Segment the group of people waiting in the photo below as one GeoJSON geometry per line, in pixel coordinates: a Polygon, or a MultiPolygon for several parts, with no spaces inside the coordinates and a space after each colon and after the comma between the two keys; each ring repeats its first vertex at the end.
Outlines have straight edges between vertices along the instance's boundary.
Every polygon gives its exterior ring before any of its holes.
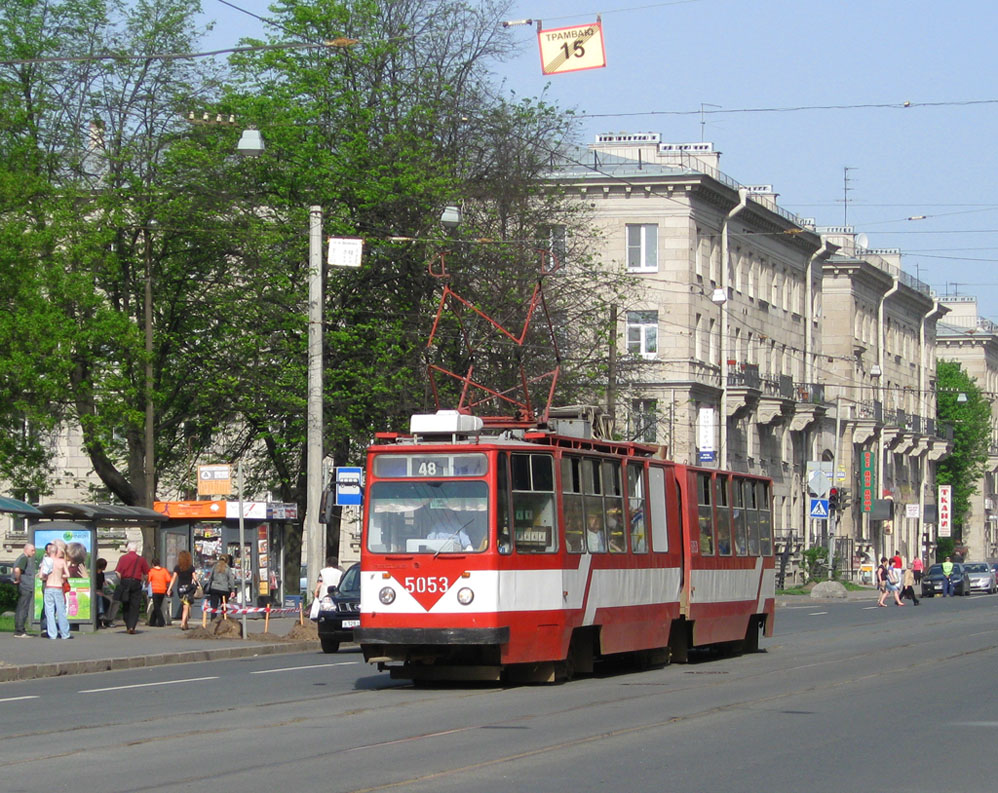
{"type": "Polygon", "coordinates": [[[877,582],[880,594],[877,606],[886,607],[887,597],[893,597],[895,606],[905,606],[903,599],[910,599],[915,606],[919,605],[919,600],[915,593],[915,588],[920,582],[924,569],[924,564],[920,558],[915,558],[905,567],[900,553],[896,550],[892,558],[882,557],[877,570],[877,582]]]}
{"type": "MultiPolygon", "coordinates": [[[[164,599],[176,593],[181,603],[181,630],[188,630],[191,607],[197,596],[199,583],[191,554],[187,550],[180,551],[172,573],[163,568],[158,557],[153,557],[151,564],[137,552],[137,543],[128,541],[125,554],[117,562],[118,584],[110,599],[104,593],[106,560],[98,559],[95,569],[95,603],[98,627],[110,627],[115,611],[112,601],[120,604],[127,634],[135,634],[141,611],[143,591],[148,585],[151,605],[149,623],[152,628],[167,625],[163,610],[164,599]]],[[[72,639],[66,599],[73,594],[68,582],[71,577],[89,577],[88,573],[72,547],[60,539],[46,545],[45,554],[39,563],[36,559],[36,546],[26,543],[14,566],[14,582],[18,589],[18,600],[15,612],[14,637],[26,637],[34,606],[36,576],[42,579],[42,632],[51,639],[72,639]]],[[[224,555],[218,559],[201,586],[213,612],[235,595],[237,584],[230,558],[224,555]]]]}

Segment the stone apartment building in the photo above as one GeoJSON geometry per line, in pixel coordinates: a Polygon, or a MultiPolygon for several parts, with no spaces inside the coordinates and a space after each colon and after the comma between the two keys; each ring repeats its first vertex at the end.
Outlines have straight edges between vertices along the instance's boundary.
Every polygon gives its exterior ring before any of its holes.
{"type": "Polygon", "coordinates": [[[979,316],[976,298],[969,296],[946,297],[939,301],[951,312],[940,325],[938,336],[938,358],[960,363],[965,371],[985,393],[992,405],[990,454],[985,472],[971,501],[971,511],[968,522],[964,526],[964,540],[972,557],[976,559],[998,559],[998,412],[994,400],[998,387],[998,325],[979,316]]]}
{"type": "MultiPolygon", "coordinates": [[[[822,296],[824,321],[821,359],[817,365],[818,378],[825,383],[824,395],[836,418],[838,442],[835,457],[838,484],[848,490],[840,517],[839,535],[856,538],[858,549],[872,557],[899,550],[906,559],[929,550],[934,539],[935,464],[951,451],[951,442],[935,423],[935,372],[937,324],[947,310],[933,296],[929,287],[901,270],[900,251],[864,248],[865,239],[850,227],[818,228],[825,241],[837,249],[823,264],[822,296]],[[863,459],[872,464],[871,495],[862,480],[863,459]],[[871,511],[863,510],[872,495],[871,511]]],[[[826,415],[826,432],[837,433],[826,415]]]]}
{"type": "Polygon", "coordinates": [[[772,186],[742,186],[719,170],[719,154],[710,143],[669,144],[654,133],[599,135],[594,145],[567,158],[549,177],[561,189],[587,203],[601,234],[603,266],[626,271],[636,282],[631,303],[619,308],[621,351],[630,360],[645,362],[628,381],[618,383],[617,416],[625,415],[629,436],[666,445],[672,459],[772,476],[776,535],[796,549],[827,540],[828,522],[811,519],[806,477],[808,460],[834,463],[837,485],[850,491],[843,513],[831,527],[840,539],[838,554],[852,570],[864,559],[897,546],[906,557],[921,551],[926,484],[933,479],[932,465],[949,447],[935,432],[932,400],[925,398],[934,383],[935,322],[943,312],[924,286],[900,271],[899,256],[857,247],[852,229],[823,229],[778,207],[772,186]],[[893,502],[903,518],[872,520],[857,498],[858,458],[863,451],[873,451],[880,461],[872,499],[893,502]]]}

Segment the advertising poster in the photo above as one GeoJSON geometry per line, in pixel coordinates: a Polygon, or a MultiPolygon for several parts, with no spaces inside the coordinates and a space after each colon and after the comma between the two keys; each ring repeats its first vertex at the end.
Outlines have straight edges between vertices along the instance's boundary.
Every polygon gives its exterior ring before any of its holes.
{"type": "MultiPolygon", "coordinates": [[[[36,549],[36,560],[39,567],[44,556],[44,547],[51,542],[62,541],[66,546],[66,560],[69,570],[69,590],[66,594],[67,615],[70,622],[93,622],[92,599],[92,566],[93,532],[89,528],[72,529],[64,526],[52,529],[35,529],[33,539],[36,549]]],[[[35,585],[34,621],[40,621],[43,607],[43,581],[37,575],[35,585]]]]}

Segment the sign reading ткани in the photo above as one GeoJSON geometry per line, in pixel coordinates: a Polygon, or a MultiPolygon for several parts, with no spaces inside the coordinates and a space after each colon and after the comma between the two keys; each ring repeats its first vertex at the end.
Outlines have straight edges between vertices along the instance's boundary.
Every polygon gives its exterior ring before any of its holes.
{"type": "Polygon", "coordinates": [[[567,72],[606,67],[606,60],[601,21],[592,24],[547,30],[542,30],[538,21],[538,39],[543,73],[547,75],[567,72]]]}

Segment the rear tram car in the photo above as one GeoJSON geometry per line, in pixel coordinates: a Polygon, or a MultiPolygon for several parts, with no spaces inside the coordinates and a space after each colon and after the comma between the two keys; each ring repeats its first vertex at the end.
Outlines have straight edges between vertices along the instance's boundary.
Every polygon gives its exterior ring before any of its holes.
{"type": "Polygon", "coordinates": [[[592,670],[596,660],[628,652],[651,664],[685,660],[689,649],[729,643],[750,651],[758,648],[759,634],[772,635],[775,585],[771,509],[771,481],[763,477],[687,466],[655,457],[658,447],[593,438],[586,422],[552,420],[546,429],[514,429],[483,425],[483,419],[453,410],[412,417],[411,435],[382,434],[368,452],[361,572],[361,626],[355,633],[366,659],[395,677],[422,680],[554,681],[592,670]]]}

